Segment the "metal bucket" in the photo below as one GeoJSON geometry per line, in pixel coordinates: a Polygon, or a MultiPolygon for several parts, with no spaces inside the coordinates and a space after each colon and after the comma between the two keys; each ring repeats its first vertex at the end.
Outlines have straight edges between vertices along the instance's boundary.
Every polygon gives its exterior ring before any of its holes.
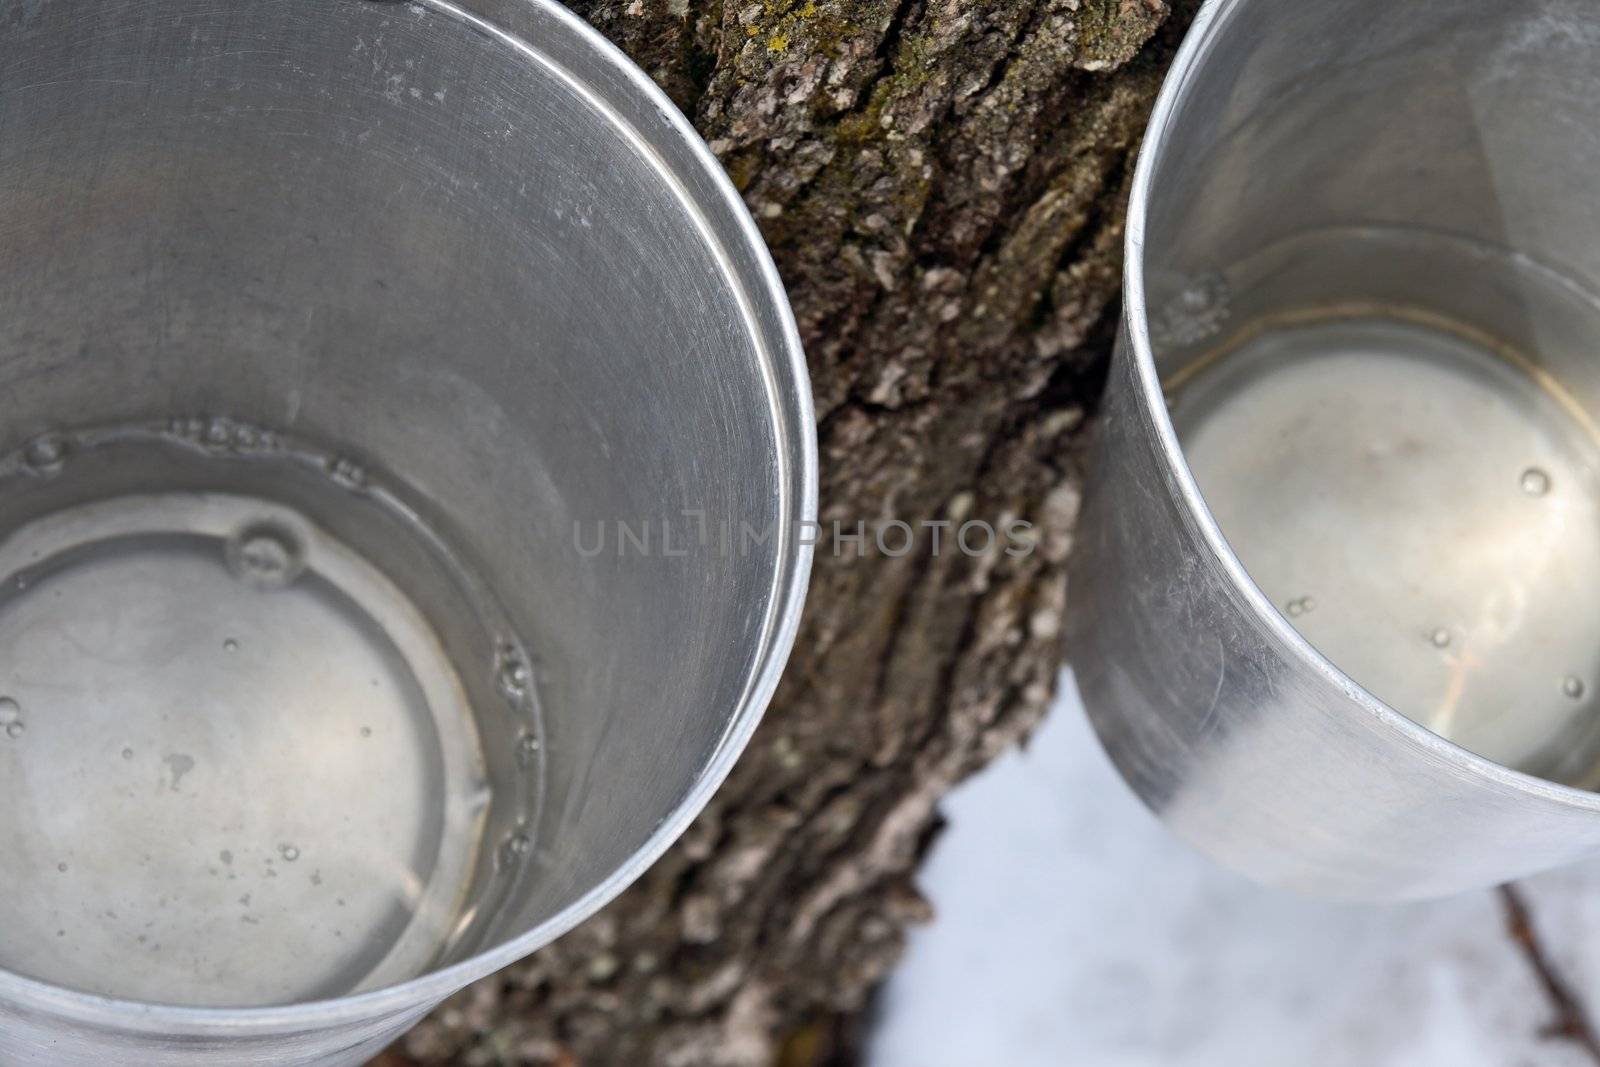
{"type": "Polygon", "coordinates": [[[1229,0],[1205,6],[1160,98],[1139,166],[1128,224],[1127,304],[1074,572],[1074,661],[1096,729],[1128,782],[1181,837],[1259,880],[1346,899],[1413,899],[1484,886],[1580,857],[1600,839],[1600,505],[1600,224],[1589,195],[1600,166],[1600,125],[1593,117],[1600,25],[1578,0],[1402,4],[1341,0],[1293,7],[1261,0],[1229,0]]]}
{"type": "Polygon", "coordinates": [[[644,74],[557,4],[540,0],[25,2],[0,5],[0,820],[0,1057],[6,1064],[352,1064],[362,1062],[450,993],[549,942],[616,895],[670,844],[725,776],[767,703],[793,639],[810,558],[800,526],[815,515],[815,442],[807,374],[786,299],[756,229],[707,148],[644,74]]]}

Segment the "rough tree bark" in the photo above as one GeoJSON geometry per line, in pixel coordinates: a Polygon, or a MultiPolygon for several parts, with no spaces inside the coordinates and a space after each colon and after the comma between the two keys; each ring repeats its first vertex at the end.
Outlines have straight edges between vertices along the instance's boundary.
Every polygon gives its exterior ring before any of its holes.
{"type": "Polygon", "coordinates": [[[767,0],[692,4],[687,0],[579,0],[576,8],[655,76],[709,140],[760,222],[788,286],[808,353],[820,422],[822,522],[1026,519],[1035,525],[1038,550],[1025,557],[931,552],[931,530],[903,557],[820,544],[806,619],[777,701],[730,780],[681,844],[615,905],[553,947],[454,998],[385,1057],[387,1063],[802,1067],[844,1061],[869,994],[897,958],[906,926],[930,917],[912,882],[947,789],[1025,735],[1047,706],[1063,653],[1058,636],[1067,592],[1064,566],[1078,500],[1075,444],[1102,379],[1117,310],[1123,211],[1133,154],[1162,72],[1195,5],[1157,0],[767,0]]]}

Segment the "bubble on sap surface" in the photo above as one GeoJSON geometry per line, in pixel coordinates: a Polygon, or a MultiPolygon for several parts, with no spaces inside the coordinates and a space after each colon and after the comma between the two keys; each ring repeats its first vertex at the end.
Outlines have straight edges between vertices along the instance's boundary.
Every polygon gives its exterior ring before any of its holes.
{"type": "Polygon", "coordinates": [[[239,647],[239,643],[236,639],[230,638],[226,638],[223,642],[223,649],[228,652],[233,652],[237,651],[239,647]]]}
{"type": "Polygon", "coordinates": [[[1289,617],[1299,617],[1314,610],[1316,603],[1312,596],[1303,596],[1289,601],[1284,608],[1289,617]]]}
{"type": "Polygon", "coordinates": [[[526,664],[516,659],[503,664],[500,675],[502,687],[508,692],[514,695],[520,695],[526,692],[529,679],[529,672],[526,664]]]}
{"type": "Polygon", "coordinates": [[[278,523],[262,522],[249,525],[228,541],[225,554],[229,567],[240,580],[261,590],[281,589],[297,579],[305,568],[304,550],[301,541],[294,533],[278,523]]]}
{"type": "Polygon", "coordinates": [[[1570,675],[1563,679],[1561,688],[1564,695],[1572,699],[1581,699],[1587,689],[1584,683],[1578,676],[1570,675]]]}
{"type": "Polygon", "coordinates": [[[29,440],[23,447],[22,458],[28,469],[36,473],[53,473],[62,467],[71,448],[64,436],[54,433],[42,433],[29,440]]]}
{"type": "Polygon", "coordinates": [[[496,868],[502,872],[514,870],[533,852],[533,840],[524,823],[519,821],[516,827],[504,836],[496,853],[496,868]]]}
{"type": "Polygon", "coordinates": [[[527,695],[532,682],[531,670],[526,657],[521,651],[511,646],[503,646],[498,654],[497,684],[504,695],[514,700],[519,699],[527,695]]]}
{"type": "Polygon", "coordinates": [[[204,435],[207,421],[199,417],[192,417],[175,416],[168,420],[167,431],[169,435],[192,440],[200,440],[204,435]]]}
{"type": "Polygon", "coordinates": [[[19,720],[11,722],[5,726],[5,732],[8,737],[14,739],[20,738],[25,733],[25,726],[23,722],[19,720]]]}
{"type": "Polygon", "coordinates": [[[216,454],[250,454],[277,451],[282,444],[276,434],[264,428],[226,416],[202,416],[174,417],[167,422],[167,434],[216,454]]]}
{"type": "Polygon", "coordinates": [[[1538,467],[1530,467],[1522,472],[1519,481],[1519,485],[1523,493],[1530,496],[1539,497],[1546,495],[1551,487],[1551,478],[1546,471],[1538,467]]]}
{"type": "Polygon", "coordinates": [[[290,862],[296,861],[300,856],[300,852],[298,848],[291,844],[279,845],[279,852],[285,861],[290,862]]]}
{"type": "Polygon", "coordinates": [[[270,431],[226,416],[180,416],[169,419],[166,428],[167,434],[215,454],[247,454],[274,451],[278,449],[280,443],[276,435],[270,431]]]}
{"type": "Polygon", "coordinates": [[[121,753],[122,758],[125,760],[132,760],[134,757],[134,751],[130,748],[124,748],[121,753]]]}
{"type": "Polygon", "coordinates": [[[517,745],[517,758],[520,765],[525,768],[533,764],[541,747],[541,743],[537,737],[525,732],[520,738],[517,745]]]}
{"type": "Polygon", "coordinates": [[[362,491],[367,488],[368,476],[364,466],[347,457],[334,456],[326,460],[326,468],[332,480],[347,489],[354,491],[362,491]]]}
{"type": "Polygon", "coordinates": [[[1448,629],[1440,627],[1432,630],[1428,636],[1429,641],[1434,647],[1442,649],[1447,647],[1451,644],[1452,638],[1448,629]]]}

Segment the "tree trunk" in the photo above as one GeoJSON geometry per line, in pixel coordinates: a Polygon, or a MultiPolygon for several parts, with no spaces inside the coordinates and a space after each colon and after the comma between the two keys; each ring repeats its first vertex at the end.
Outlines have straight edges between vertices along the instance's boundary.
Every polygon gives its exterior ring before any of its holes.
{"type": "Polygon", "coordinates": [[[453,998],[380,1063],[804,1067],[846,1061],[868,995],[897,959],[907,925],[930,917],[912,882],[946,790],[1024,736],[1046,709],[1064,652],[1058,636],[1067,594],[1064,567],[1078,500],[1077,441],[1102,379],[1117,316],[1123,212],[1134,150],[1162,74],[1194,4],[1147,0],[783,0],[690,5],[688,0],[580,0],[576,9],[657,78],[710,142],[760,223],[788,286],[809,358],[819,420],[823,528],[805,621],[778,697],[734,774],[680,844],[614,905],[554,946],[453,998]],[[1003,538],[977,557],[951,548],[961,522],[980,519],[998,528],[1013,517],[1033,523],[1036,551],[1008,556],[1003,538]],[[898,519],[918,530],[916,550],[901,554],[901,532],[875,543],[873,525],[898,519]],[[847,535],[865,520],[865,545],[831,538],[834,520],[847,535]]]}

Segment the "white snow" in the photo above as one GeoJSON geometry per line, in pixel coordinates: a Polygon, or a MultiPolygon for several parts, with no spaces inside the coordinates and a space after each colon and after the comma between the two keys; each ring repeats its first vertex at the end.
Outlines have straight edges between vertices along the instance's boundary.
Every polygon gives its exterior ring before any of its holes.
{"type": "MultiPolygon", "coordinates": [[[[1097,744],[1068,675],[1057,705],[1026,751],[1009,754],[946,801],[950,823],[921,878],[939,918],[914,934],[905,962],[887,987],[869,1055],[870,1067],[1439,1067],[1594,1067],[1594,1060],[1573,1042],[1541,1033],[1555,1013],[1531,966],[1507,934],[1501,899],[1493,890],[1423,905],[1375,908],[1328,904],[1258,887],[1217,867],[1173,839],[1123,785],[1097,744]]],[[[1522,886],[1551,957],[1593,1006],[1600,978],[1600,864],[1541,877],[1522,886]]]]}

